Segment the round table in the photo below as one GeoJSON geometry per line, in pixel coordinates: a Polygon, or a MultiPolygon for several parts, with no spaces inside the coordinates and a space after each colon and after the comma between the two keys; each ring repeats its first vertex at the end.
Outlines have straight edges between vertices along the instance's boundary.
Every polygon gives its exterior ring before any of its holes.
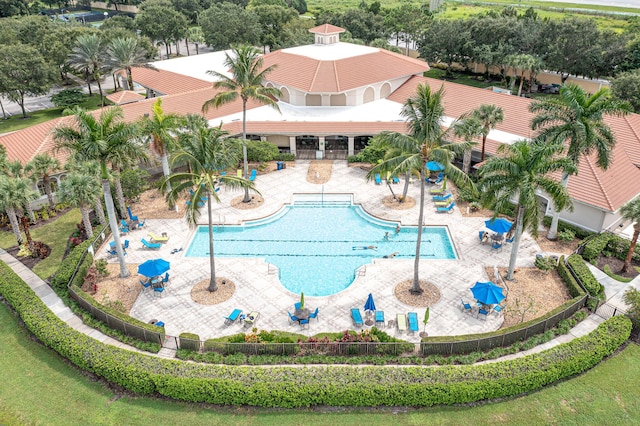
{"type": "Polygon", "coordinates": [[[294,313],[295,317],[297,317],[299,320],[304,319],[308,319],[311,312],[311,310],[307,308],[302,308],[304,309],[296,309],[294,313]]]}

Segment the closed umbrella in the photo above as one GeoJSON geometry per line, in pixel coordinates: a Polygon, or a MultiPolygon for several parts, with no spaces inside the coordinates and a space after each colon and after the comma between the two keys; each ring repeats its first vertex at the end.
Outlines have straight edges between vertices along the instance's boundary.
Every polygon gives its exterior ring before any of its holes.
{"type": "Polygon", "coordinates": [[[487,305],[498,304],[506,297],[503,293],[503,289],[491,282],[476,282],[476,284],[471,288],[474,298],[479,302],[487,305]]]}
{"type": "Polygon", "coordinates": [[[505,233],[509,231],[513,225],[509,220],[502,218],[495,219],[490,219],[485,221],[485,226],[489,229],[495,232],[500,234],[505,233]]]}
{"type": "Polygon", "coordinates": [[[368,296],[368,297],[364,306],[364,310],[367,311],[376,311],[376,307],[374,302],[372,294],[370,293],[368,296]]]}
{"type": "Polygon", "coordinates": [[[155,259],[151,260],[147,260],[138,267],[138,273],[147,277],[154,277],[158,276],[162,274],[170,269],[170,262],[162,259],[155,259]]]}
{"type": "Polygon", "coordinates": [[[434,161],[430,161],[426,163],[426,168],[431,171],[442,171],[446,168],[441,163],[434,161]]]}

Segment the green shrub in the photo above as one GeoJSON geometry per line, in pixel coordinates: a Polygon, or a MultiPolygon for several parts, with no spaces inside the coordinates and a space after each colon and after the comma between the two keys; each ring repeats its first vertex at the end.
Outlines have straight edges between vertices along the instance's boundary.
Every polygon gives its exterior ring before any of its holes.
{"type": "Polygon", "coordinates": [[[539,269],[543,271],[550,271],[556,268],[558,262],[557,258],[550,256],[537,255],[534,262],[535,266],[539,269]]]}
{"type": "Polygon", "coordinates": [[[295,154],[289,153],[280,153],[273,159],[276,161],[295,161],[295,154]]]}
{"type": "Polygon", "coordinates": [[[593,262],[597,257],[603,251],[607,245],[610,239],[611,235],[610,233],[602,233],[591,239],[584,245],[584,249],[582,255],[583,259],[589,262],[593,262]]]}
{"type": "Polygon", "coordinates": [[[567,268],[565,264],[565,260],[564,256],[561,256],[557,267],[557,271],[559,275],[563,281],[566,285],[569,292],[572,297],[576,297],[583,296],[584,292],[578,283],[570,272],[567,268]]]}
{"type": "Polygon", "coordinates": [[[259,162],[261,163],[274,160],[279,154],[279,150],[276,144],[266,141],[261,141],[249,140],[246,145],[247,147],[247,157],[248,161],[259,162]]]}
{"type": "MultiPolygon", "coordinates": [[[[590,236],[595,234],[594,232],[586,230],[577,226],[567,223],[559,219],[558,226],[558,233],[569,230],[573,232],[576,237],[582,240],[590,236]]],[[[543,224],[548,228],[550,227],[552,220],[551,216],[545,216],[543,220],[543,224]]]]}
{"type": "MultiPolygon", "coordinates": [[[[91,240],[87,240],[75,247],[61,263],[58,269],[51,280],[51,285],[58,295],[67,295],[67,286],[83,254],[91,244],[91,240]]],[[[89,266],[93,260],[92,256],[88,255],[87,256],[81,267],[74,283],[80,283],[77,287],[81,286],[89,266]],[[86,261],[90,258],[89,262],[86,261]]]]}
{"type": "Polygon", "coordinates": [[[130,201],[136,199],[142,193],[150,188],[151,188],[150,179],[150,175],[146,170],[138,168],[130,168],[132,169],[127,169],[122,172],[120,178],[124,197],[130,201]]]}
{"type": "MultiPolygon", "coordinates": [[[[629,250],[631,241],[625,238],[621,237],[617,235],[611,235],[606,247],[604,250],[607,255],[617,258],[624,261],[625,260],[629,250]]],[[[632,257],[633,260],[640,261],[640,244],[635,247],[632,257]]]]}
{"type": "Polygon", "coordinates": [[[585,263],[584,259],[579,254],[573,254],[567,258],[567,262],[581,282],[589,294],[591,296],[600,300],[604,300],[604,287],[598,282],[585,263]]]}
{"type": "Polygon", "coordinates": [[[574,240],[576,235],[574,231],[570,229],[565,229],[561,231],[558,231],[557,238],[558,236],[558,240],[565,242],[570,242],[574,240]]]}
{"type": "Polygon", "coordinates": [[[200,339],[199,335],[186,332],[184,332],[179,335],[179,346],[181,349],[193,351],[198,352],[200,349],[200,339]]]}

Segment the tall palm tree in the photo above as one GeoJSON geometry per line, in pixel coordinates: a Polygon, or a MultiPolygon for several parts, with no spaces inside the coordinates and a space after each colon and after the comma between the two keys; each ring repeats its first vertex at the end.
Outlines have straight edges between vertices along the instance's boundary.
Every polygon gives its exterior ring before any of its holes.
{"type": "Polygon", "coordinates": [[[473,111],[472,110],[471,116],[479,120],[482,124],[481,163],[485,158],[485,146],[488,135],[493,128],[504,120],[504,113],[502,108],[492,104],[483,104],[473,111]]]}
{"type": "MultiPolygon", "coordinates": [[[[274,87],[264,87],[263,83],[269,73],[276,68],[275,64],[263,69],[263,60],[258,49],[247,45],[232,48],[231,54],[227,53],[224,65],[228,67],[231,77],[216,71],[206,71],[219,80],[212,85],[216,89],[223,89],[211,99],[204,103],[201,111],[205,112],[211,107],[217,108],[223,105],[235,101],[239,96],[242,101],[242,133],[243,155],[243,178],[248,179],[248,169],[246,139],[246,110],[247,100],[252,99],[272,107],[279,111],[277,101],[273,98],[282,96],[281,91],[274,87]]],[[[250,202],[248,187],[245,191],[243,202],[250,202]]]]}
{"type": "Polygon", "coordinates": [[[77,173],[70,173],[61,183],[59,190],[59,195],[62,201],[80,209],[81,214],[86,233],[89,238],[93,238],[93,232],[90,217],[91,205],[95,200],[95,194],[100,192],[100,184],[93,176],[77,173]]]}
{"type": "Polygon", "coordinates": [[[74,115],[76,125],[55,128],[53,133],[56,148],[68,151],[78,161],[97,161],[100,165],[103,192],[109,223],[114,239],[120,267],[120,277],[124,278],[129,275],[120,240],[119,229],[112,197],[109,176],[109,164],[115,159],[127,155],[133,157],[139,153],[139,149],[133,141],[137,136],[137,126],[122,122],[123,114],[121,107],[110,107],[102,111],[98,119],[91,114],[78,108],[74,115]]]}
{"type": "Polygon", "coordinates": [[[216,280],[212,218],[212,197],[216,202],[220,201],[217,192],[220,184],[234,188],[245,188],[255,190],[252,181],[232,175],[223,177],[219,171],[238,163],[240,156],[240,143],[237,139],[227,138],[228,134],[219,128],[209,128],[205,118],[200,116],[188,115],[184,130],[178,137],[178,147],[172,158],[172,163],[180,163],[187,164],[189,170],[182,172],[175,172],[164,181],[164,185],[171,183],[172,191],[166,196],[171,204],[175,203],[179,196],[189,188],[193,191],[186,212],[187,221],[192,226],[196,226],[201,213],[199,205],[201,199],[206,197],[208,218],[210,266],[211,275],[208,290],[212,292],[218,289],[216,280]]]}
{"type": "Polygon", "coordinates": [[[456,154],[461,153],[468,148],[468,143],[446,143],[444,139],[449,130],[441,128],[441,123],[444,113],[442,99],[444,92],[444,87],[433,93],[428,84],[422,84],[417,87],[415,96],[407,100],[402,109],[402,114],[407,120],[409,135],[393,132],[383,132],[377,136],[399,152],[397,156],[385,159],[368,172],[367,178],[371,179],[375,174],[391,172],[394,176],[409,171],[420,174],[420,201],[413,283],[411,293],[416,294],[423,293],[419,281],[419,269],[420,253],[424,220],[424,209],[426,166],[428,161],[434,160],[445,166],[444,174],[458,185],[473,185],[466,174],[452,164],[456,154]]]}
{"type": "Polygon", "coordinates": [[[634,252],[640,232],[640,198],[637,198],[623,205],[620,211],[623,218],[634,222],[634,232],[631,240],[629,249],[622,268],[620,272],[626,273],[629,269],[634,252]]]}
{"type": "Polygon", "coordinates": [[[517,96],[521,96],[525,73],[528,71],[530,72],[541,67],[541,61],[538,57],[528,54],[514,54],[509,56],[508,60],[510,64],[514,70],[514,74],[519,73],[520,80],[518,89],[517,96]]]}
{"type": "Polygon", "coordinates": [[[108,57],[108,65],[114,71],[121,70],[125,70],[127,79],[128,90],[133,90],[132,67],[138,67],[152,69],[157,69],[152,64],[148,63],[147,54],[146,50],[140,45],[138,38],[132,37],[117,37],[111,41],[106,50],[108,57]]]}
{"type": "Polygon", "coordinates": [[[537,236],[537,231],[541,218],[541,214],[536,193],[541,190],[549,196],[556,205],[564,207],[570,205],[570,199],[566,189],[558,182],[549,177],[551,173],[564,170],[571,170],[574,166],[569,159],[559,156],[563,150],[562,143],[546,143],[539,141],[520,140],[511,145],[503,144],[498,149],[498,156],[490,158],[480,169],[481,180],[479,185],[484,198],[483,202],[497,212],[502,211],[509,206],[513,199],[517,199],[515,227],[515,232],[507,275],[507,280],[512,280],[523,230],[527,229],[533,236],[537,236]]]}
{"type": "Polygon", "coordinates": [[[103,93],[100,79],[101,73],[107,69],[107,62],[106,47],[104,41],[96,34],[86,34],[78,37],[76,41],[76,45],[72,50],[68,57],[67,64],[73,69],[86,74],[89,91],[91,95],[91,87],[89,77],[93,77],[96,81],[98,85],[100,96],[104,104],[103,93]]]}
{"type": "Polygon", "coordinates": [[[468,174],[470,170],[471,160],[472,154],[471,147],[472,146],[477,144],[472,140],[475,138],[483,135],[483,125],[479,119],[471,115],[463,117],[453,125],[453,131],[456,136],[464,138],[464,141],[468,143],[470,147],[464,151],[463,158],[463,167],[462,169],[464,173],[468,174]]]}
{"type": "MultiPolygon", "coordinates": [[[[528,110],[537,115],[532,119],[532,130],[539,130],[538,137],[545,141],[557,141],[567,145],[566,155],[576,167],[572,169],[576,173],[582,155],[590,155],[595,151],[597,155],[597,166],[606,171],[611,162],[611,152],[616,142],[615,136],[603,119],[605,115],[620,116],[630,112],[631,108],[628,103],[619,101],[611,97],[608,89],[603,87],[591,96],[578,85],[571,84],[561,87],[559,96],[531,103],[528,110]]],[[[557,231],[560,209],[555,206],[550,229],[547,235],[548,239],[553,240],[557,239],[557,231]]],[[[570,172],[563,172],[561,180],[563,186],[567,188],[570,172]]]]}
{"type": "MultiPolygon", "coordinates": [[[[23,215],[24,204],[28,204],[37,197],[37,193],[33,189],[32,183],[29,180],[22,177],[14,177],[2,174],[0,177],[0,210],[4,210],[8,215],[12,229],[18,245],[22,245],[24,241],[20,229],[18,217],[23,215]]],[[[28,228],[28,220],[23,221],[24,229],[29,245],[32,245],[28,228]]]]}
{"type": "MultiPolygon", "coordinates": [[[[24,185],[27,182],[31,183],[28,189],[33,191],[33,184],[35,183],[35,179],[26,172],[25,168],[19,160],[15,160],[6,162],[6,166],[4,170],[4,173],[13,178],[24,180],[24,185]]],[[[31,205],[31,201],[39,196],[39,195],[36,191],[32,192],[35,194],[33,198],[26,198],[22,200],[24,209],[26,209],[28,215],[31,223],[36,223],[37,221],[34,211],[31,205]]],[[[19,216],[22,217],[23,208],[18,210],[19,216]]]]}
{"type": "Polygon", "coordinates": [[[41,179],[48,199],[49,206],[52,210],[55,206],[55,205],[51,183],[51,173],[55,173],[61,169],[60,161],[52,157],[47,153],[43,153],[41,154],[37,154],[25,167],[25,173],[32,176],[36,180],[41,179]]]}
{"type": "MultiPolygon", "coordinates": [[[[161,160],[163,172],[165,179],[169,177],[171,173],[168,158],[168,154],[175,145],[174,140],[176,132],[180,127],[183,119],[180,115],[174,114],[165,114],[162,107],[162,99],[159,97],[152,107],[152,117],[145,116],[140,120],[141,134],[150,136],[151,142],[151,147],[155,152],[161,156],[161,160]]],[[[167,182],[166,191],[170,193],[172,189],[169,181],[167,182]]]]}
{"type": "MultiPolygon", "coordinates": [[[[100,186],[101,184],[100,170],[99,163],[95,161],[76,161],[72,158],[70,158],[65,165],[65,170],[74,173],[89,176],[100,186]]],[[[106,224],[106,220],[99,191],[95,192],[93,200],[94,212],[95,210],[99,223],[102,225],[106,224]]]]}

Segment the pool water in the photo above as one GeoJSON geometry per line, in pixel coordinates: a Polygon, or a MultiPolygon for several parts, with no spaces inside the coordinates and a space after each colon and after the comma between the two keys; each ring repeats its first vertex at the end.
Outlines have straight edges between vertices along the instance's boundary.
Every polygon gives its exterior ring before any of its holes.
{"type": "MultiPolygon", "coordinates": [[[[354,281],[357,269],[375,259],[396,252],[396,258],[414,258],[417,233],[417,227],[403,227],[398,234],[394,233],[397,223],[379,220],[367,215],[359,206],[347,205],[294,205],[284,207],[282,211],[270,218],[248,222],[240,226],[214,226],[214,253],[216,257],[251,257],[262,258],[278,267],[280,280],[284,287],[295,293],[303,292],[309,296],[325,296],[337,293],[345,289],[354,281]],[[363,249],[374,245],[377,249],[363,249]],[[384,238],[387,231],[390,238],[384,238]]],[[[423,227],[421,259],[455,259],[456,255],[446,227],[423,227]]],[[[208,226],[200,226],[197,231],[186,253],[186,257],[209,257],[208,226]]]]}

